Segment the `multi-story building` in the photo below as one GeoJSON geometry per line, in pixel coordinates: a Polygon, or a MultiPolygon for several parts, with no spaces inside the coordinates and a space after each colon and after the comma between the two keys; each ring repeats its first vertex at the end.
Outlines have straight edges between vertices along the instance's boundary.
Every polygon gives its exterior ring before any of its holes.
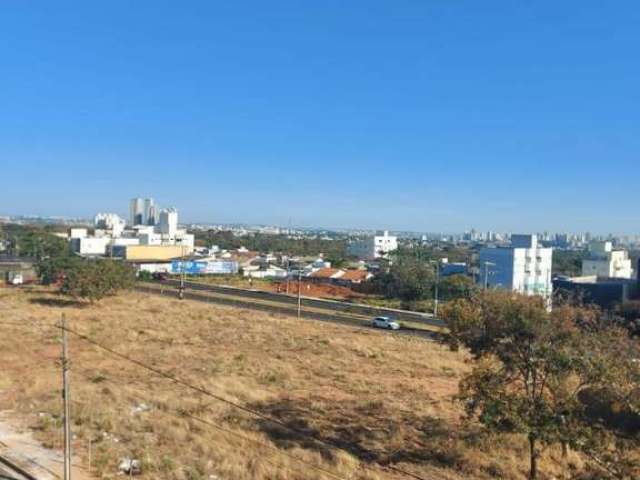
{"type": "Polygon", "coordinates": [[[195,241],[194,235],[188,233],[186,229],[179,229],[178,212],[175,208],[164,209],[157,215],[157,208],[152,199],[135,198],[130,201],[131,228],[125,230],[124,221],[117,214],[100,213],[95,216],[94,221],[96,228],[93,235],[89,236],[86,228],[71,228],[70,241],[72,250],[83,255],[94,255],[127,256],[127,249],[140,252],[146,251],[154,255],[173,255],[177,250],[182,256],[192,253],[195,241]],[[133,247],[155,247],[148,249],[137,248],[133,247]],[[162,247],[176,247],[162,250],[162,247]],[[157,253],[162,251],[169,252],[164,254],[157,253]]]}
{"type": "Polygon", "coordinates": [[[582,276],[594,276],[604,278],[623,278],[628,279],[633,277],[632,263],[626,250],[614,250],[611,242],[608,241],[604,242],[594,242],[589,245],[589,256],[582,261],[582,276]]]}
{"type": "Polygon", "coordinates": [[[154,202],[153,198],[148,198],[144,200],[143,225],[155,225],[157,221],[156,214],[157,216],[157,208],[154,202]]]}
{"type": "Polygon", "coordinates": [[[168,235],[174,238],[178,230],[178,211],[174,208],[168,208],[160,211],[158,227],[158,232],[161,234],[168,235]]]}
{"type": "Polygon", "coordinates": [[[347,245],[347,255],[354,256],[363,259],[374,259],[386,256],[390,252],[397,250],[398,246],[397,237],[390,235],[388,231],[385,231],[380,234],[370,237],[353,241],[347,245]]]}
{"type": "Polygon", "coordinates": [[[132,227],[138,225],[144,224],[144,200],[141,198],[135,198],[130,201],[130,226],[132,227]]]}
{"type": "Polygon", "coordinates": [[[512,235],[510,247],[483,248],[480,252],[479,260],[480,264],[480,270],[479,281],[488,288],[499,288],[512,290],[527,295],[541,295],[550,306],[552,291],[552,249],[539,247],[536,235],[512,235]]]}
{"type": "Polygon", "coordinates": [[[97,213],[94,218],[94,224],[97,229],[109,230],[113,237],[120,237],[124,231],[126,222],[119,216],[114,213],[97,213]]]}

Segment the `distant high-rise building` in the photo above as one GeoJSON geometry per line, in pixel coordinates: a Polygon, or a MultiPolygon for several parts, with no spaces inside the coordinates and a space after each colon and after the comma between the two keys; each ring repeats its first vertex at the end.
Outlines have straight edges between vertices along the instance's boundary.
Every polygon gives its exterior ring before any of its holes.
{"type": "Polygon", "coordinates": [[[168,208],[160,211],[159,222],[157,227],[160,234],[167,235],[171,237],[175,236],[178,230],[178,211],[174,208],[168,208]]]}
{"type": "Polygon", "coordinates": [[[130,201],[130,225],[133,226],[144,224],[144,200],[141,198],[135,198],[130,201]]]}
{"type": "Polygon", "coordinates": [[[552,284],[551,278],[552,270],[552,248],[539,248],[537,235],[511,235],[511,247],[484,248],[479,252],[480,272],[479,281],[489,288],[497,288],[506,289],[529,295],[540,295],[546,300],[547,305],[551,306],[552,284]]]}
{"type": "Polygon", "coordinates": [[[153,198],[148,198],[144,200],[143,225],[155,225],[156,221],[155,214],[156,216],[156,207],[153,198]]]}
{"type": "Polygon", "coordinates": [[[155,205],[151,205],[149,209],[148,214],[147,225],[153,226],[157,224],[159,220],[159,208],[155,205]]]}
{"type": "Polygon", "coordinates": [[[130,201],[130,226],[147,225],[155,225],[158,221],[158,208],[155,204],[153,198],[135,198],[130,201]]]}

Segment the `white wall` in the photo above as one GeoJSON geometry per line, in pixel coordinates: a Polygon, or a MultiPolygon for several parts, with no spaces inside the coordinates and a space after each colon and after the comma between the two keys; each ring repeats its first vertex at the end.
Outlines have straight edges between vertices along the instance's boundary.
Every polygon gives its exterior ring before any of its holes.
{"type": "Polygon", "coordinates": [[[488,265],[488,288],[499,288],[512,290],[527,295],[540,295],[550,302],[552,294],[552,248],[507,248],[485,248],[481,250],[479,263],[480,271],[478,282],[484,285],[485,275],[485,261],[495,265],[488,265]]]}
{"type": "Polygon", "coordinates": [[[363,259],[368,259],[379,258],[393,251],[397,250],[398,246],[397,237],[388,235],[388,232],[385,231],[382,235],[378,235],[358,240],[353,241],[347,245],[347,255],[354,256],[363,259]]]}
{"type": "Polygon", "coordinates": [[[70,238],[74,239],[75,238],[82,238],[87,236],[87,229],[85,228],[71,228],[70,231],[70,238]]]}
{"type": "Polygon", "coordinates": [[[107,247],[111,239],[107,237],[98,238],[96,237],[86,237],[84,238],[75,238],[71,240],[71,246],[73,251],[83,255],[106,255],[107,247]]]}
{"type": "Polygon", "coordinates": [[[628,252],[621,250],[612,250],[611,242],[595,243],[590,245],[589,252],[589,257],[583,260],[582,265],[582,276],[588,276],[595,275],[599,277],[610,278],[632,278],[633,274],[632,263],[628,256],[628,252]]]}

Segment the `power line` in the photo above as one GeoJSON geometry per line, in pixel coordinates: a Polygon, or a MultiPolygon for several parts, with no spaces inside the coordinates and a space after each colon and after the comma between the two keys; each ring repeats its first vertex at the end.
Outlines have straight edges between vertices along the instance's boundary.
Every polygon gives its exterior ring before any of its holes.
{"type": "MultiPolygon", "coordinates": [[[[314,437],[289,425],[282,421],[216,394],[202,387],[197,386],[159,369],[112,349],[89,337],[66,326],[68,332],[89,343],[120,358],[184,387],[197,392],[240,410],[282,427],[302,437],[310,439],[321,445],[352,454],[340,446],[328,441],[314,437]]],[[[379,466],[383,468],[408,476],[417,480],[427,480],[417,475],[394,466],[379,466]]],[[[373,470],[373,469],[360,461],[360,467],[373,470]]]]}
{"type": "MultiPolygon", "coordinates": [[[[227,399],[205,389],[191,384],[157,368],[148,365],[136,359],[130,357],[100,343],[95,340],[67,327],[66,331],[111,354],[143,368],[184,387],[191,389],[228,405],[246,412],[272,423],[276,424],[305,438],[309,438],[315,442],[325,446],[350,453],[342,447],[331,442],[311,436],[277,419],[245,406],[227,399]]],[[[418,475],[390,465],[379,465],[380,468],[390,470],[418,480],[426,480],[418,475]]],[[[61,328],[53,324],[41,324],[33,322],[20,323],[18,322],[0,322],[0,325],[3,324],[15,326],[27,326],[50,327],[61,328]]],[[[366,469],[371,469],[373,468],[359,462],[361,466],[366,469]]]]}
{"type": "MultiPolygon", "coordinates": [[[[224,427],[217,423],[192,414],[177,408],[175,414],[166,403],[153,400],[151,403],[163,406],[166,410],[157,410],[162,413],[173,416],[180,419],[186,417],[217,429],[221,431],[246,441],[251,442],[286,456],[296,461],[306,465],[320,472],[337,480],[345,480],[344,478],[326,469],[298,457],[278,448],[256,439],[251,438],[247,436],[224,427]]],[[[123,384],[101,374],[101,380],[109,382],[119,387],[123,384]]],[[[283,465],[263,457],[262,459],[278,467],[283,467],[283,465]]],[[[86,372],[78,372],[88,380],[91,381],[91,376],[86,372]]]]}
{"type": "Polygon", "coordinates": [[[0,325],[9,326],[33,327],[54,327],[58,328],[56,325],[52,324],[41,323],[29,322],[10,322],[2,321],[1,320],[0,325]]]}

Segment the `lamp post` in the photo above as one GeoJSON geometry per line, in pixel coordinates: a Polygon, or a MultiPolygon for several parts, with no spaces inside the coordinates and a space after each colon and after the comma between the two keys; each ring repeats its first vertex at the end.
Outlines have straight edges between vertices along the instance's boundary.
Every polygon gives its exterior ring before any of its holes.
{"type": "Polygon", "coordinates": [[[484,290],[486,291],[488,288],[488,280],[489,270],[489,266],[494,266],[497,264],[487,261],[485,261],[484,264],[485,269],[484,282],[484,290]]]}
{"type": "Polygon", "coordinates": [[[185,246],[181,244],[181,250],[182,256],[180,264],[181,265],[180,272],[180,279],[179,294],[178,296],[180,300],[184,300],[185,280],[185,274],[186,276],[185,267],[185,246]]]}
{"type": "Polygon", "coordinates": [[[439,293],[440,271],[440,260],[433,260],[429,263],[435,263],[436,267],[436,279],[434,291],[434,318],[437,318],[438,314],[439,298],[439,293]]]}

